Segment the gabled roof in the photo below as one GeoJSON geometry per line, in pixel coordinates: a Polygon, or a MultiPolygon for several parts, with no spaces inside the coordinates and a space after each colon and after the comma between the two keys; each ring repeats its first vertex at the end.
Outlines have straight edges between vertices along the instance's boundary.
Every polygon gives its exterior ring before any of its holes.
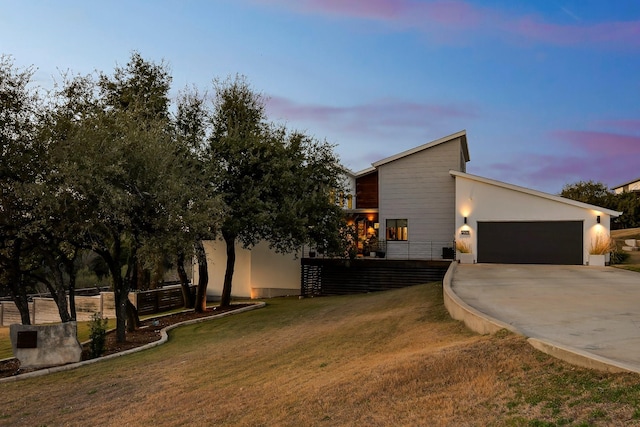
{"type": "Polygon", "coordinates": [[[375,169],[385,164],[430,148],[440,144],[442,144],[461,137],[464,157],[466,162],[470,161],[466,133],[466,129],[453,134],[422,145],[378,161],[372,164],[375,169]]]}
{"type": "Polygon", "coordinates": [[[618,212],[605,208],[581,202],[527,188],[490,179],[474,175],[453,170],[451,170],[450,174],[455,177],[460,177],[507,189],[542,198],[574,206],[585,209],[595,210],[614,217],[620,216],[624,212],[618,212]]]}
{"type": "Polygon", "coordinates": [[[628,182],[624,183],[614,187],[612,187],[612,191],[613,190],[624,187],[629,185],[640,181],[640,178],[639,178],[632,180],[628,182]]]}

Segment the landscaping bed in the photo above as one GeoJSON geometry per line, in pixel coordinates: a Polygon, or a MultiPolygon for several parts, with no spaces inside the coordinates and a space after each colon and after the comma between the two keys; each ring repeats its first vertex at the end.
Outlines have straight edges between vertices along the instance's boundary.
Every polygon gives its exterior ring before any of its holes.
{"type": "MultiPolygon", "coordinates": [[[[161,339],[161,330],[169,326],[191,320],[214,316],[226,312],[239,309],[249,304],[235,304],[229,307],[217,307],[209,308],[200,314],[193,311],[188,311],[146,319],[142,321],[139,328],[132,332],[127,332],[126,337],[126,342],[122,343],[117,343],[115,330],[108,331],[106,338],[104,356],[110,355],[143,346],[161,339]]],[[[5,378],[36,370],[37,369],[20,369],[20,364],[17,359],[13,358],[0,361],[0,378],[5,378]]],[[[89,347],[87,342],[83,346],[82,360],[89,360],[89,347]]]]}

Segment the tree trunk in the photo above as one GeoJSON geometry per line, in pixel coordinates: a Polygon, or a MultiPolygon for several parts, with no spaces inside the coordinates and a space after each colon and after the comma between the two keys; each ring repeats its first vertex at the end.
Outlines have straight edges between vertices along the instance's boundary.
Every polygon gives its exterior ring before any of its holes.
{"type": "Polygon", "coordinates": [[[195,302],[191,292],[189,281],[184,264],[185,260],[185,255],[181,250],[177,256],[177,272],[180,280],[183,297],[184,305],[185,309],[190,309],[194,308],[195,302]]]}
{"type": "Polygon", "coordinates": [[[236,238],[235,234],[223,231],[222,234],[226,244],[227,259],[225,275],[220,305],[222,307],[228,307],[231,303],[231,298],[232,282],[235,265],[235,242],[236,238]]]}
{"type": "Polygon", "coordinates": [[[63,264],[58,263],[55,257],[49,257],[48,260],[53,278],[53,283],[47,280],[43,280],[43,282],[49,290],[56,304],[61,321],[64,323],[71,321],[72,319],[68,309],[68,305],[64,283],[63,264]]]}
{"type": "Polygon", "coordinates": [[[14,277],[12,274],[8,284],[11,296],[20,314],[21,320],[22,325],[31,325],[31,320],[29,311],[28,300],[25,288],[18,277],[14,277]]]}
{"type": "Polygon", "coordinates": [[[45,279],[41,279],[49,291],[56,304],[61,321],[64,323],[68,322],[72,320],[68,310],[66,294],[63,283],[60,282],[64,280],[62,273],[57,266],[54,266],[55,270],[54,273],[54,280],[52,284],[51,281],[45,279]]]}
{"type": "Polygon", "coordinates": [[[127,331],[132,332],[136,330],[136,329],[140,327],[140,321],[137,308],[135,306],[127,297],[127,331]]]}
{"type": "Polygon", "coordinates": [[[130,301],[128,297],[129,290],[135,290],[139,289],[138,285],[139,273],[139,263],[137,257],[137,245],[132,243],[130,250],[130,256],[128,262],[127,270],[125,275],[124,282],[127,293],[125,301],[127,331],[131,332],[140,326],[140,322],[137,309],[130,301]]]}
{"type": "Polygon", "coordinates": [[[75,301],[75,293],[76,275],[75,270],[73,267],[69,272],[69,310],[72,321],[76,321],[77,317],[75,301]]]}
{"type": "Polygon", "coordinates": [[[116,313],[116,342],[121,343],[126,341],[126,325],[127,313],[128,293],[128,289],[125,289],[124,282],[120,274],[114,275],[112,272],[113,280],[115,309],[116,313]]]}
{"type": "Polygon", "coordinates": [[[123,280],[121,268],[121,245],[120,236],[114,233],[113,238],[113,247],[111,252],[105,249],[93,250],[104,259],[112,277],[116,318],[116,342],[121,343],[126,341],[127,302],[128,302],[129,284],[129,280],[123,280]]]}
{"type": "Polygon", "coordinates": [[[6,274],[8,280],[7,281],[11,296],[20,314],[22,325],[31,325],[31,320],[29,311],[28,300],[25,287],[21,277],[20,262],[20,254],[22,242],[20,239],[15,239],[10,249],[10,265],[6,274]]]}
{"type": "Polygon", "coordinates": [[[198,266],[199,277],[196,292],[196,300],[194,306],[196,312],[204,312],[206,309],[206,292],[208,284],[208,268],[205,250],[201,240],[197,240],[195,243],[195,249],[198,266]]]}

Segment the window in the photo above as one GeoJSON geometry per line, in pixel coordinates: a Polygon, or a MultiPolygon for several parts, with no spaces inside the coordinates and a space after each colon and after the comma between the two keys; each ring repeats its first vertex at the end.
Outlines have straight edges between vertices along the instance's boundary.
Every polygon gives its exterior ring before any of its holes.
{"type": "Polygon", "coordinates": [[[408,223],[407,219],[386,219],[386,236],[387,240],[392,241],[404,241],[408,240],[408,223]]]}

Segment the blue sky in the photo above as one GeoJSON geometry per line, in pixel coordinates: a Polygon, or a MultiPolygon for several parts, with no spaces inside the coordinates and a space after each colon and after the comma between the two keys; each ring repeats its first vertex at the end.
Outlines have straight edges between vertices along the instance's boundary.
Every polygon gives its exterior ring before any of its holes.
{"type": "Polygon", "coordinates": [[[111,73],[117,64],[124,65],[134,49],[150,60],[168,62],[173,76],[173,94],[188,85],[211,91],[211,80],[241,73],[267,98],[269,118],[334,144],[344,164],[355,171],[369,167],[372,162],[466,128],[471,156],[467,172],[557,194],[564,184],[591,179],[613,186],[640,177],[640,0],[542,0],[526,2],[509,0],[457,1],[380,0],[229,0],[70,1],[0,0],[0,53],[12,55],[17,65],[37,67],[36,82],[48,88],[63,70],[84,74],[97,70],[111,73]]]}

